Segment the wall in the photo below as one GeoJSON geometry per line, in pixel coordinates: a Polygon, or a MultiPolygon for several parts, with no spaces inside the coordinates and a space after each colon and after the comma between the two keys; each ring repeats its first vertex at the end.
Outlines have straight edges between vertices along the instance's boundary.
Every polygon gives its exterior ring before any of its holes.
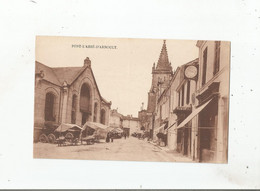
{"type": "Polygon", "coordinates": [[[60,87],[43,80],[42,80],[38,82],[37,81],[35,88],[35,94],[34,113],[34,125],[39,127],[43,127],[45,120],[45,112],[44,114],[45,106],[45,102],[46,94],[49,92],[53,93],[55,96],[54,114],[56,117],[55,123],[56,121],[58,124],[60,117],[59,118],[60,110],[59,112],[60,96],[60,87]]]}
{"type": "Polygon", "coordinates": [[[130,135],[134,132],[138,131],[139,129],[140,131],[140,122],[136,120],[126,119],[124,119],[123,122],[123,128],[130,128],[130,135]]]}
{"type": "MultiPolygon", "coordinates": [[[[198,93],[200,94],[207,89],[208,86],[215,82],[220,82],[219,88],[218,105],[218,113],[217,126],[215,130],[216,145],[216,149],[214,155],[213,162],[227,162],[228,138],[228,113],[229,107],[228,109],[229,103],[229,82],[230,60],[230,43],[222,41],[220,51],[220,64],[219,71],[214,76],[213,73],[214,62],[215,56],[214,58],[215,45],[214,41],[204,41],[200,48],[200,56],[202,56],[202,52],[208,47],[208,56],[207,75],[206,82],[204,86],[201,85],[202,80],[202,76],[199,77],[198,86],[198,93]]],[[[197,139],[197,144],[195,149],[197,150],[194,157],[197,159],[199,158],[199,145],[198,147],[199,142],[197,139]]],[[[195,126],[198,125],[198,116],[193,121],[195,122],[195,126]]],[[[204,59],[200,59],[200,65],[201,67],[204,59]]],[[[200,68],[200,73],[202,72],[200,68]]]]}

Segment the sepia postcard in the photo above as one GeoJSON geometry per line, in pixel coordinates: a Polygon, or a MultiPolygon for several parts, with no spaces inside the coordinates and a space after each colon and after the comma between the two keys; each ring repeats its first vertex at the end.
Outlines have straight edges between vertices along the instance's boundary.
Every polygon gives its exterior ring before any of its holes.
{"type": "Polygon", "coordinates": [[[143,39],[42,36],[36,36],[36,45],[34,107],[34,138],[33,151],[34,158],[59,159],[144,161],[173,162],[214,163],[228,163],[229,85],[230,63],[230,42],[224,41],[200,40],[143,39]]]}

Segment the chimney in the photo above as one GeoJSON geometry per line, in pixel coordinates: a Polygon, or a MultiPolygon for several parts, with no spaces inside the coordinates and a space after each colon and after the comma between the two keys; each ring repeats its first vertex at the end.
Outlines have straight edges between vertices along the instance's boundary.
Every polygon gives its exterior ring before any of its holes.
{"type": "Polygon", "coordinates": [[[90,61],[89,57],[86,57],[85,61],[84,59],[84,66],[87,67],[91,67],[91,59],[90,61]]]}

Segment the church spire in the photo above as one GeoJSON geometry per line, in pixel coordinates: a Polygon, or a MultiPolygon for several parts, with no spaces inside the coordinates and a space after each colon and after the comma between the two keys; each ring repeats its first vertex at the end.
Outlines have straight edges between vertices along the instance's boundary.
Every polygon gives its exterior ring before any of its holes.
{"type": "Polygon", "coordinates": [[[157,63],[157,65],[156,69],[159,70],[167,70],[171,69],[170,62],[169,64],[167,49],[166,45],[166,41],[165,39],[161,50],[161,51],[159,59],[157,63]]]}

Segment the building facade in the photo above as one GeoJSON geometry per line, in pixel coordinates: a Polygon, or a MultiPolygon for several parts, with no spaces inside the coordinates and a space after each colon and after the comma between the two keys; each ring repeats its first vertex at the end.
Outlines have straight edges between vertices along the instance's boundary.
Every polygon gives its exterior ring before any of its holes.
{"type": "Polygon", "coordinates": [[[108,125],[111,102],[106,101],[101,95],[98,88],[91,66],[91,60],[87,57],[84,61],[84,65],[81,67],[64,67],[52,68],[36,61],[35,76],[35,92],[34,125],[34,140],[37,142],[40,130],[49,124],[73,123],[82,126],[87,121],[93,121],[108,125]]]}
{"type": "Polygon", "coordinates": [[[160,55],[156,67],[154,62],[152,69],[152,82],[150,90],[148,93],[147,115],[147,120],[148,128],[150,131],[150,135],[153,139],[157,139],[156,135],[160,130],[161,129],[162,123],[166,123],[166,120],[164,121],[161,120],[162,108],[161,104],[158,108],[158,99],[164,91],[168,86],[173,74],[171,63],[169,62],[166,44],[166,41],[164,40],[160,55]]]}
{"type": "Polygon", "coordinates": [[[166,145],[172,150],[175,150],[192,159],[199,162],[210,162],[223,163],[227,162],[228,148],[228,127],[229,93],[230,50],[230,43],[223,41],[197,41],[196,45],[199,49],[199,53],[198,58],[180,66],[173,73],[168,58],[165,41],[164,42],[160,57],[156,69],[153,65],[153,73],[152,85],[148,95],[148,101],[147,114],[150,114],[147,120],[148,127],[152,132],[154,141],[158,139],[157,134],[160,133],[167,135],[166,145]]]}
{"type": "Polygon", "coordinates": [[[199,56],[200,60],[199,65],[199,75],[196,94],[197,102],[198,106],[205,108],[195,117],[194,126],[200,127],[195,131],[198,135],[197,153],[196,158],[200,161],[227,162],[228,154],[228,127],[229,105],[229,82],[230,60],[230,42],[220,41],[198,41],[197,45],[199,49],[199,56]]]}
{"type": "Polygon", "coordinates": [[[110,112],[109,125],[110,127],[115,128],[122,128],[123,119],[123,115],[117,112],[119,111],[116,109],[112,109],[110,112]]]}
{"type": "Polygon", "coordinates": [[[123,124],[122,124],[124,131],[125,132],[127,136],[131,135],[132,133],[140,131],[141,127],[140,128],[140,123],[139,118],[135,117],[134,117],[131,115],[126,115],[128,116],[123,116],[123,124]]]}

